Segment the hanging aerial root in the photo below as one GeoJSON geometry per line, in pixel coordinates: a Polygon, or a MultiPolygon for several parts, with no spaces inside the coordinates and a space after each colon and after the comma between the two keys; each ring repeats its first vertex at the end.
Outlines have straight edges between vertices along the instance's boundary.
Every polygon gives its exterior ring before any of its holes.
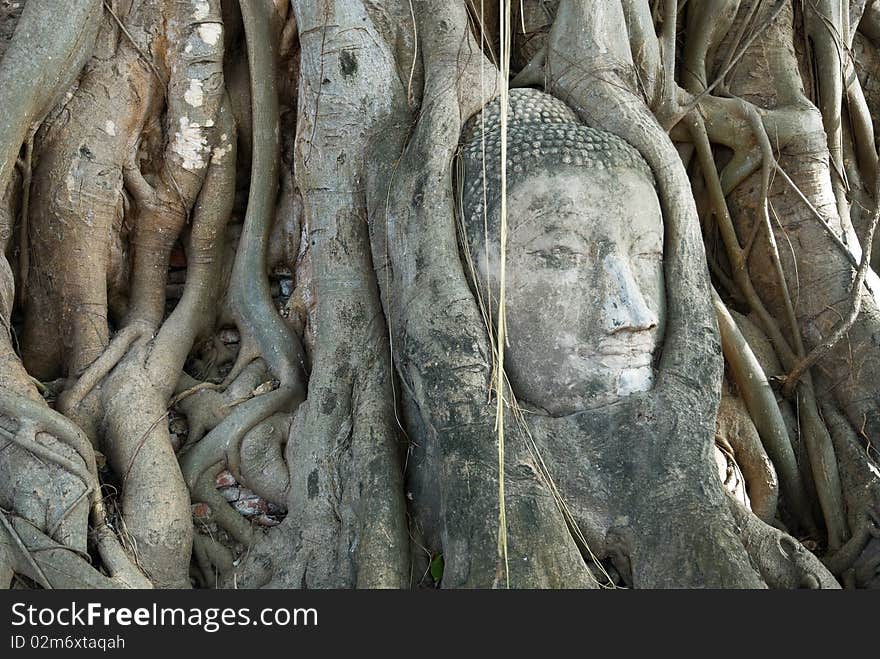
{"type": "MultiPolygon", "coordinates": [[[[92,52],[96,34],[100,25],[101,0],[77,0],[65,4],[65,12],[58,12],[55,3],[33,0],[28,2],[8,50],[0,63],[0,81],[4,90],[1,114],[4,118],[0,132],[0,189],[6,190],[14,160],[26,135],[69,87],[92,52]]],[[[85,466],[65,464],[52,454],[42,457],[83,479],[91,504],[93,523],[100,533],[99,552],[111,574],[119,570],[131,575],[124,580],[129,585],[149,586],[124,553],[112,533],[99,531],[106,528],[106,518],[99,489],[94,451],[84,433],[67,419],[38,401],[3,389],[0,393],[2,415],[17,419],[22,426],[32,424],[35,431],[45,432],[76,451],[85,466]]],[[[56,543],[21,517],[3,517],[30,554],[31,559],[22,557],[15,568],[46,586],[91,587],[112,587],[122,584],[103,575],[87,563],[76,551],[56,543]]],[[[8,550],[2,553],[8,556],[15,552],[8,550]]],[[[38,448],[28,445],[30,452],[38,448]]]]}
{"type": "MultiPolygon", "coordinates": [[[[278,389],[242,403],[179,459],[186,483],[194,496],[206,471],[219,463],[238,460],[241,441],[250,429],[276,412],[294,410],[306,396],[303,352],[299,341],[277,312],[271,297],[266,269],[267,244],[274,214],[279,161],[276,133],[279,117],[277,92],[275,88],[276,68],[270,31],[269,9],[261,4],[241,2],[250,69],[253,134],[253,149],[249,195],[243,230],[239,240],[228,296],[244,345],[255,344],[271,371],[279,381],[278,389]]],[[[236,370],[243,370],[247,363],[243,358],[236,361],[236,370]]],[[[203,488],[201,497],[213,496],[203,488]]]]}
{"type": "MultiPolygon", "coordinates": [[[[823,399],[822,404],[823,417],[835,443],[835,448],[840,460],[841,475],[844,483],[847,500],[848,518],[852,534],[848,541],[837,550],[826,555],[823,560],[831,571],[843,577],[845,582],[855,580],[855,586],[871,586],[877,575],[875,562],[880,556],[880,482],[876,463],[867,455],[863,445],[849,421],[839,410],[833,400],[823,399]]],[[[824,388],[828,386],[828,382],[822,377],[818,383],[824,388]]]]}
{"type": "MultiPolygon", "coordinates": [[[[29,243],[32,253],[28,305],[21,307],[25,315],[22,355],[26,365],[38,378],[50,379],[64,374],[73,381],[104,353],[110,343],[109,298],[124,299],[126,257],[124,245],[131,217],[127,217],[123,185],[123,167],[128,153],[134,149],[144,128],[158,111],[159,94],[147,70],[125,41],[117,41],[118,32],[109,20],[102,20],[101,37],[87,69],[64,102],[38,130],[32,200],[28,223],[29,243]]],[[[84,421],[84,428],[95,425],[84,421]]]]}
{"type": "MultiPolygon", "coordinates": [[[[703,120],[699,113],[693,112],[687,118],[702,171],[708,187],[711,201],[726,250],[733,269],[733,276],[751,308],[757,314],[783,365],[790,368],[796,357],[774,318],[766,308],[753,285],[723,192],[703,120]]],[[[846,540],[847,533],[841,484],[830,436],[819,415],[817,403],[811,380],[806,378],[797,391],[804,440],[807,447],[819,498],[828,532],[829,546],[835,549],[846,540]]]]}
{"type": "Polygon", "coordinates": [[[862,243],[862,257],[851,288],[850,297],[850,309],[847,315],[832,332],[830,336],[816,346],[792,368],[785,378],[783,389],[786,395],[790,395],[793,389],[803,375],[838,343],[849,331],[855,322],[859,314],[863,297],[862,286],[868,273],[870,266],[874,235],[880,216],[880,176],[875,183],[875,205],[866,234],[862,243]]]}
{"type": "MultiPolygon", "coordinates": [[[[790,0],[777,0],[766,19],[762,20],[757,28],[753,30],[738,50],[729,52],[726,60],[715,80],[685,103],[673,114],[661,122],[665,129],[669,131],[706,100],[714,89],[724,86],[725,79],[731,72],[751,46],[763,33],[769,27],[774,23],[790,0]]],[[[740,33],[737,37],[737,41],[743,37],[740,33]]]]}
{"type": "Polygon", "coordinates": [[[27,3],[0,65],[0,115],[4,118],[0,125],[0,190],[5,191],[21,146],[33,124],[39,121],[74,80],[91,52],[100,22],[101,0],[72,0],[66,4],[63,12],[57,11],[57,4],[49,0],[32,0],[27,3]]]}
{"type": "Polygon", "coordinates": [[[143,321],[157,328],[164,317],[165,289],[170,252],[190,214],[202,187],[211,161],[224,156],[228,150],[230,134],[219,129],[219,112],[225,97],[223,70],[224,30],[219,0],[186,0],[172,3],[173,20],[167,21],[166,36],[170,45],[165,55],[170,74],[167,90],[166,133],[168,137],[154,186],[142,175],[134,150],[124,170],[126,187],[134,199],[136,208],[131,239],[133,250],[131,286],[131,305],[127,321],[143,321]]]}
{"type": "MultiPolygon", "coordinates": [[[[188,243],[188,275],[181,300],[153,338],[151,333],[135,341],[126,357],[110,374],[102,391],[111,464],[123,479],[123,516],[135,540],[145,568],[158,585],[183,586],[187,570],[191,524],[188,490],[170,443],[167,426],[163,423],[174,388],[197,333],[213,323],[213,312],[219,292],[217,284],[222,267],[223,231],[230,215],[233,203],[235,162],[234,148],[214,152],[199,195],[188,243]],[[137,400],[138,414],[132,414],[129,406],[132,400],[137,400]]],[[[226,139],[235,138],[228,103],[224,103],[217,115],[226,139]]],[[[139,326],[149,321],[135,319],[139,326]]]]}
{"type": "Polygon", "coordinates": [[[291,405],[296,405],[305,399],[306,392],[303,354],[301,343],[279,315],[272,300],[266,270],[267,243],[273,221],[278,180],[279,158],[276,133],[279,120],[278,96],[274,83],[277,74],[270,24],[269,8],[262,4],[242,1],[240,5],[244,24],[250,70],[253,134],[253,153],[247,210],[234,264],[229,293],[230,303],[242,335],[251,334],[270,370],[280,382],[279,389],[289,389],[291,405]]]}
{"type": "Polygon", "coordinates": [[[158,331],[146,365],[150,379],[162,392],[165,397],[171,396],[187,357],[197,336],[212,329],[216,316],[215,306],[221,292],[217,283],[221,278],[223,263],[224,231],[231,215],[234,201],[236,158],[236,132],[228,96],[225,96],[217,115],[217,127],[224,144],[214,150],[197,202],[187,248],[187,279],[180,301],[158,331]]]}
{"type": "MultiPolygon", "coordinates": [[[[880,174],[880,159],[877,152],[873,122],[861,82],[853,70],[845,82],[847,91],[847,106],[852,134],[852,141],[855,147],[857,161],[863,180],[870,181],[875,181],[880,174]]],[[[851,69],[852,55],[848,50],[847,55],[848,65],[851,69]]]]}
{"type": "MultiPolygon", "coordinates": [[[[695,0],[688,8],[686,20],[686,42],[682,53],[681,76],[684,88],[693,93],[700,93],[708,87],[707,70],[707,53],[716,48],[720,39],[728,32],[733,23],[740,5],[740,0],[695,0]]],[[[741,21],[738,33],[727,52],[729,56],[738,46],[749,20],[741,21]]],[[[759,3],[755,2],[752,7],[752,12],[759,3]]],[[[674,24],[672,38],[675,39],[674,24]]],[[[664,17],[664,28],[667,21],[664,17]]]]}
{"type": "MultiPolygon", "coordinates": [[[[172,19],[161,24],[169,48],[161,50],[169,76],[166,98],[164,149],[151,159],[142,159],[136,131],[118,163],[122,180],[134,203],[127,219],[132,228],[131,243],[133,249],[130,304],[121,330],[60,401],[63,408],[73,410],[93,391],[99,390],[98,404],[88,411],[94,425],[105,429],[104,450],[112,467],[122,480],[122,517],[141,565],[157,586],[188,587],[187,571],[192,531],[188,492],[170,442],[167,425],[161,423],[167,413],[167,405],[194,338],[215,305],[219,265],[223,229],[231,211],[235,159],[228,141],[234,137],[230,111],[220,111],[225,94],[222,71],[224,44],[219,0],[172,2],[172,19]],[[184,293],[187,297],[164,326],[165,290],[170,252],[187,220],[192,218],[196,244],[184,293]],[[152,177],[140,172],[141,162],[152,162],[152,177]],[[192,214],[193,206],[201,193],[202,205],[192,214]]],[[[149,102],[139,97],[134,104],[142,116],[135,123],[138,132],[149,119],[149,102]]],[[[108,545],[106,549],[111,561],[115,549],[108,545]]],[[[148,71],[142,70],[145,80],[153,82],[148,71]]]]}
{"type": "Polygon", "coordinates": [[[847,194],[848,183],[845,179],[843,157],[843,128],[844,72],[847,67],[844,53],[848,42],[849,5],[838,0],[811,0],[804,4],[804,22],[809,43],[812,49],[811,58],[815,70],[818,95],[818,106],[822,117],[830,157],[831,181],[839,216],[848,223],[850,215],[847,194]]]}

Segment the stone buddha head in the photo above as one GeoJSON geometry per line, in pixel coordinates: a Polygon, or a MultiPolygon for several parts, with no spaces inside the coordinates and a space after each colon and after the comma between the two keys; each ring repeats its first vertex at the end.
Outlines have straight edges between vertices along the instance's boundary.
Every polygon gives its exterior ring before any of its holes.
{"type": "MultiPolygon", "coordinates": [[[[507,169],[507,229],[505,290],[508,345],[505,354],[506,372],[518,397],[556,417],[600,407],[633,393],[652,388],[655,357],[663,337],[665,306],[662,215],[651,172],[637,151],[618,137],[583,125],[563,102],[545,93],[530,89],[513,89],[509,94],[507,169]]],[[[463,132],[460,216],[465,247],[472,262],[474,285],[487,311],[496,318],[500,283],[500,103],[496,100],[468,122],[463,132]]]]}

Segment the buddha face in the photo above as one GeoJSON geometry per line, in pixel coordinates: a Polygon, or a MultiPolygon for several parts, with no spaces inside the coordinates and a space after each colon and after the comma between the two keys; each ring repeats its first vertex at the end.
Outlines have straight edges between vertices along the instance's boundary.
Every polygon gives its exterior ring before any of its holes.
{"type": "MultiPolygon", "coordinates": [[[[653,185],[643,173],[628,168],[600,169],[561,165],[526,177],[508,190],[508,234],[506,268],[506,294],[508,342],[505,358],[506,373],[519,397],[557,417],[605,405],[632,393],[652,388],[654,355],[662,339],[665,306],[662,215],[653,185]]],[[[473,258],[480,288],[485,296],[487,283],[495,300],[498,294],[499,248],[496,236],[490,236],[488,245],[477,246],[473,258]]]]}

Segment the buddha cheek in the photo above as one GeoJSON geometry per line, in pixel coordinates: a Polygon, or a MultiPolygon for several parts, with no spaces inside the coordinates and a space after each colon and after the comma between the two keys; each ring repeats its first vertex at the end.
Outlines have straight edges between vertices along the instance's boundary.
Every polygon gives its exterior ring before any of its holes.
{"type": "Polygon", "coordinates": [[[510,313],[527,313],[535,326],[531,333],[542,340],[546,350],[578,351],[582,335],[590,332],[592,317],[589,308],[591,297],[589,282],[583,277],[583,270],[576,268],[548,268],[532,267],[524,277],[517,277],[523,281],[519,290],[508,298],[507,308],[510,313]]]}
{"type": "Polygon", "coordinates": [[[576,379],[576,374],[571,372],[570,357],[580,351],[579,320],[582,301],[572,289],[560,290],[558,281],[538,270],[532,269],[525,280],[513,281],[506,299],[509,348],[506,352],[510,374],[523,383],[530,382],[532,390],[554,389],[576,379]]]}

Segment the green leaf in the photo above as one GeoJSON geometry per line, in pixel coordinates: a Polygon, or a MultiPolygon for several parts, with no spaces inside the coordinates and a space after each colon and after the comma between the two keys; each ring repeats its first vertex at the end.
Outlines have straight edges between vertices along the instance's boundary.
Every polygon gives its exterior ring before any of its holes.
{"type": "Polygon", "coordinates": [[[438,553],[432,560],[430,566],[430,573],[435,583],[439,583],[442,579],[444,568],[444,562],[442,554],[438,553]]]}

